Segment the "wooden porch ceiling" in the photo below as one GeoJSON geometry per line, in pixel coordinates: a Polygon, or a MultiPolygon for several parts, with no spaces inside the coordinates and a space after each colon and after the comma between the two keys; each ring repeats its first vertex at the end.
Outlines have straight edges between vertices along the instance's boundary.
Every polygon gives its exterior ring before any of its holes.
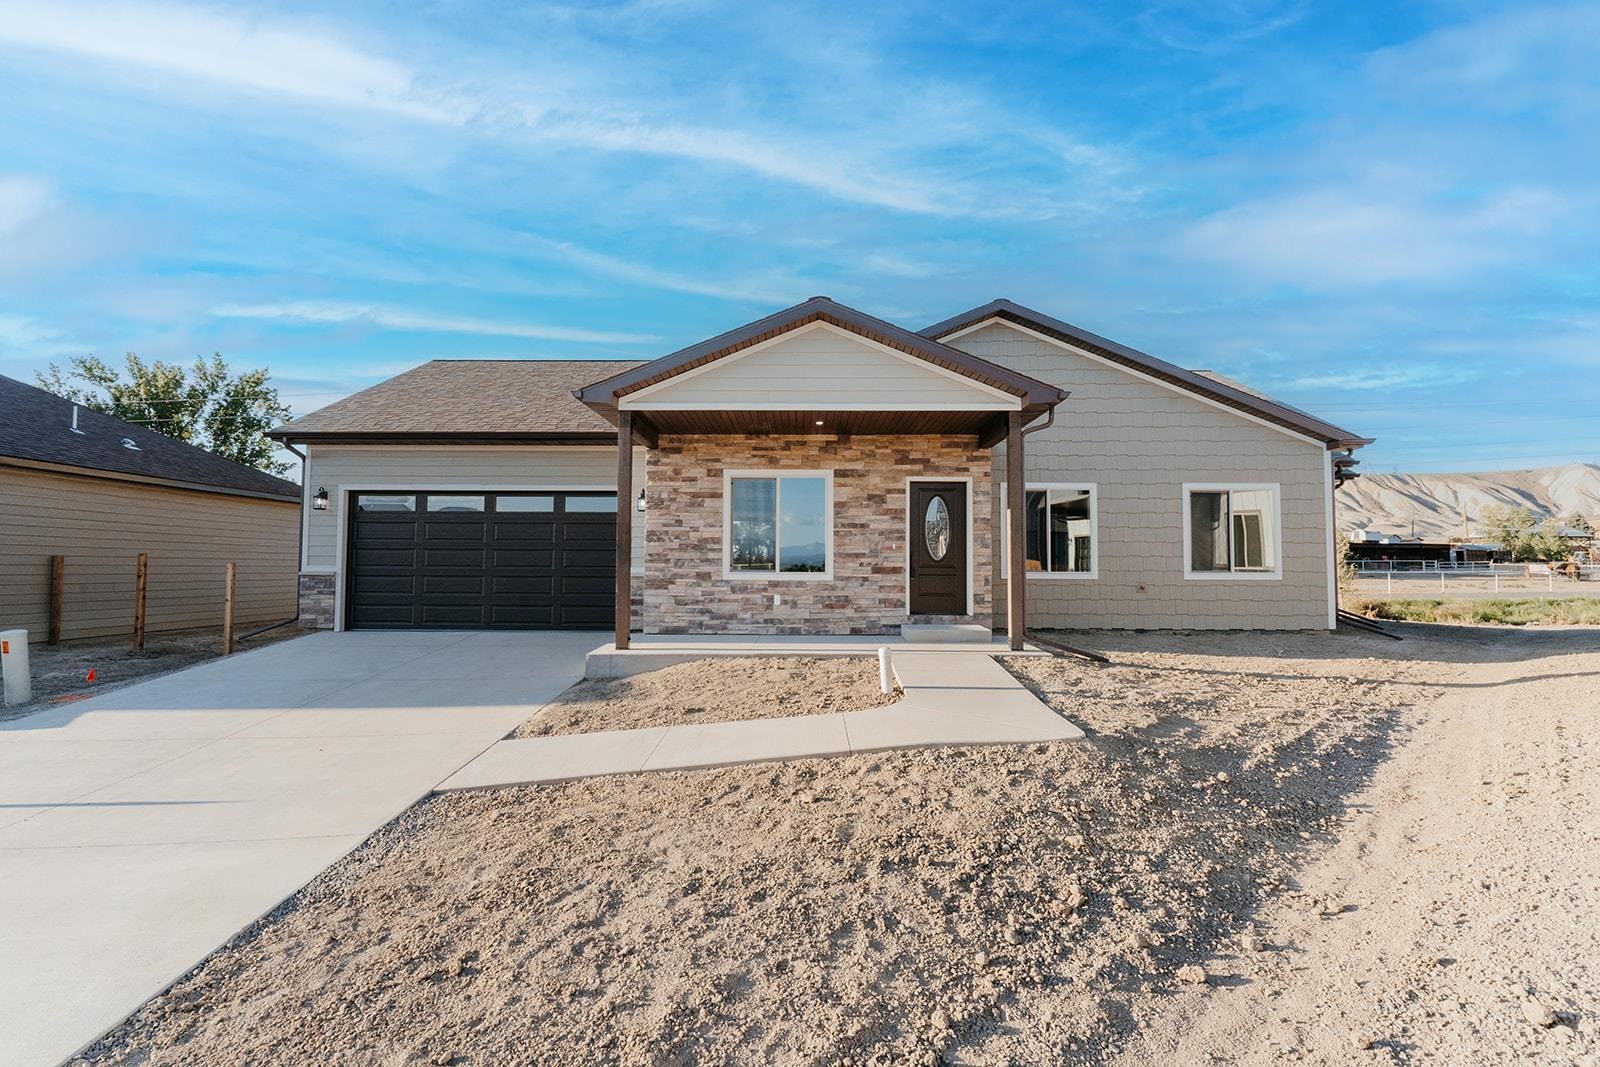
{"type": "Polygon", "coordinates": [[[643,433],[713,435],[919,435],[948,434],[977,436],[984,445],[996,443],[1005,433],[1006,413],[991,411],[902,411],[689,410],[635,411],[635,423],[643,433]]]}

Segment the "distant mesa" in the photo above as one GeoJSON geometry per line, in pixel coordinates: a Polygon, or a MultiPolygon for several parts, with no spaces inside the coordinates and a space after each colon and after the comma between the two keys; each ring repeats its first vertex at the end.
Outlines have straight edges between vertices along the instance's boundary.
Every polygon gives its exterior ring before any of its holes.
{"type": "Polygon", "coordinates": [[[1363,528],[1390,535],[1415,536],[1425,541],[1442,542],[1475,538],[1480,531],[1474,526],[1485,509],[1494,506],[1522,507],[1544,517],[1563,518],[1580,515],[1600,529],[1600,464],[1575,463],[1527,470],[1449,474],[1367,474],[1339,489],[1336,497],[1338,529],[1345,531],[1363,528]]]}

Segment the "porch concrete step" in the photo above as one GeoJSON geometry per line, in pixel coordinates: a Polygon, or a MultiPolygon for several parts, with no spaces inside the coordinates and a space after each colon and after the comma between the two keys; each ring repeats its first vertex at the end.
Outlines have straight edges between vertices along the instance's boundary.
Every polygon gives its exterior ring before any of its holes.
{"type": "Polygon", "coordinates": [[[907,623],[901,626],[901,638],[906,641],[924,643],[930,642],[949,643],[991,643],[994,637],[990,628],[977,624],[907,623]]]}

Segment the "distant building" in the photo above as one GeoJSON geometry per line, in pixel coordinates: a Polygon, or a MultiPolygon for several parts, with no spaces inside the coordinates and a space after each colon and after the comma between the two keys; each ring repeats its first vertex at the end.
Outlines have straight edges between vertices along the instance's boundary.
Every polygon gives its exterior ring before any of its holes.
{"type": "Polygon", "coordinates": [[[1453,563],[1504,562],[1509,556],[1498,543],[1471,543],[1455,541],[1432,541],[1417,537],[1386,533],[1368,528],[1351,530],[1349,558],[1353,561],[1382,563],[1386,562],[1403,563],[1453,563]]]}

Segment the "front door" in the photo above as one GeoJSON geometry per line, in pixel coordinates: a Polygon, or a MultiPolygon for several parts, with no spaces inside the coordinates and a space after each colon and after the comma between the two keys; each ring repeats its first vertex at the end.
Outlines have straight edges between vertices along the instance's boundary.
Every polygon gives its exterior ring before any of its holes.
{"type": "Polygon", "coordinates": [[[966,615],[968,611],[967,487],[965,483],[913,482],[910,488],[911,500],[908,537],[910,552],[910,587],[908,611],[910,615],[966,615]]]}

